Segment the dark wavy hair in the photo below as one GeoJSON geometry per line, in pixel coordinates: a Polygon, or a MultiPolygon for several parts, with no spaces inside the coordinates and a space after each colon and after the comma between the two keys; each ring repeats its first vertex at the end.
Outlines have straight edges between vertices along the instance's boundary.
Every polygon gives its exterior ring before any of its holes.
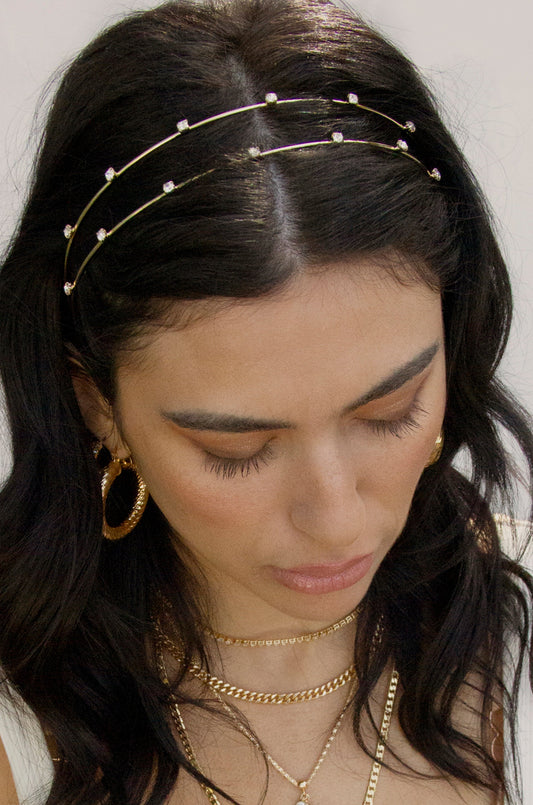
{"type": "Polygon", "coordinates": [[[453,706],[465,681],[479,677],[484,726],[494,699],[503,701],[510,725],[515,724],[517,683],[523,661],[529,658],[532,579],[504,554],[491,512],[511,498],[514,474],[502,436],[507,430],[519,446],[531,478],[533,440],[526,416],[495,375],[510,330],[511,304],[509,280],[481,193],[414,66],[397,49],[358,19],[322,0],[233,0],[201,4],[182,0],[127,17],[92,41],[67,70],[52,105],[25,211],[0,273],[0,363],[12,436],[13,469],[0,494],[0,660],[5,676],[55,738],[60,756],[47,805],[93,804],[162,805],[187,761],[174,739],[168,721],[168,697],[150,652],[151,614],[158,593],[170,600],[186,651],[202,655],[201,594],[189,576],[166,521],[152,501],[132,534],[115,544],[103,540],[100,474],[73,389],[72,370],[88,374],[111,405],[115,396],[115,369],[150,328],[177,324],[167,316],[177,302],[209,298],[260,297],[283,287],[299,270],[348,258],[396,253],[404,258],[398,280],[420,280],[441,289],[447,354],[447,400],[444,456],[421,476],[406,526],[377,572],[362,606],[354,657],[361,684],[355,694],[354,732],[364,747],[359,728],[372,691],[388,662],[395,661],[402,683],[398,717],[410,743],[445,775],[512,794],[514,775],[505,776],[486,748],[452,724],[453,706]],[[108,228],[159,191],[161,184],[215,168],[211,174],[149,208],[105,243],[88,265],[72,298],[63,295],[64,224],[74,223],[111,164],[117,168],[174,130],[179,118],[194,120],[262,100],[268,90],[285,97],[341,98],[356,90],[362,102],[400,121],[415,120],[418,130],[410,138],[412,153],[430,169],[438,166],[443,180],[435,183],[416,162],[374,147],[319,147],[274,155],[259,161],[233,158],[253,144],[264,148],[326,137],[336,128],[353,138],[394,144],[399,131],[386,119],[358,109],[313,105],[255,111],[213,124],[159,150],[121,178],[91,210],[71,249],[73,271],[90,249],[99,226],[108,228]],[[503,675],[508,645],[519,645],[510,675],[503,675]],[[459,472],[451,463],[461,450],[471,470],[459,472]],[[383,638],[374,652],[369,650],[379,619],[383,638]]]}

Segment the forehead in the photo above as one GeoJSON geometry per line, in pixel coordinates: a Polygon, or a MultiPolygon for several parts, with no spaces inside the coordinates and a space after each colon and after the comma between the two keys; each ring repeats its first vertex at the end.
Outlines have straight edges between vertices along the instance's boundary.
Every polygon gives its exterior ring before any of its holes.
{"type": "Polygon", "coordinates": [[[441,334],[440,295],[422,282],[402,283],[374,264],[362,261],[360,265],[347,264],[299,274],[286,288],[274,295],[250,300],[238,300],[197,307],[199,316],[192,315],[185,326],[160,330],[141,348],[136,360],[119,368],[118,379],[119,395],[127,386],[160,391],[162,405],[175,404],[178,396],[180,404],[232,409],[237,403],[241,410],[249,407],[255,413],[266,413],[275,398],[298,399],[305,395],[312,400],[315,391],[342,393],[344,384],[350,385],[349,396],[363,392],[374,383],[433,343],[441,334]]]}

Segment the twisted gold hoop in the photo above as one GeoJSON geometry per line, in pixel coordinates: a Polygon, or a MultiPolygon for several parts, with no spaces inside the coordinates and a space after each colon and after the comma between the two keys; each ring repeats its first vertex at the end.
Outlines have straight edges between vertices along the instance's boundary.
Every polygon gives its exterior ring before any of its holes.
{"type": "Polygon", "coordinates": [[[130,533],[140,520],[148,502],[149,493],[145,483],[137,470],[131,456],[125,459],[121,459],[114,457],[105,470],[101,482],[103,513],[103,537],[112,541],[118,540],[130,533]],[[132,510],[128,516],[120,525],[113,527],[107,522],[105,512],[107,499],[110,489],[123,470],[132,470],[136,474],[138,490],[132,510]]]}

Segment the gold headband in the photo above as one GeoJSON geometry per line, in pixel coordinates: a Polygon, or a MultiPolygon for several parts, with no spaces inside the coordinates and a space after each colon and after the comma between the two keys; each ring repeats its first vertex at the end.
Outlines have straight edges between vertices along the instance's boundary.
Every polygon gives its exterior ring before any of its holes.
{"type": "MultiPolygon", "coordinates": [[[[357,94],[349,93],[346,100],[319,98],[297,98],[281,99],[273,92],[268,92],[263,102],[236,108],[209,117],[192,124],[185,118],[177,123],[177,131],[152,145],[117,171],[112,166],[105,171],[105,183],[90,200],[84,208],[74,225],[67,224],[62,232],[68,241],[64,262],[64,293],[69,297],[75,288],[86,266],[105,241],[137,215],[170,194],[214,172],[217,168],[212,168],[176,184],[173,180],[166,181],[162,186],[162,191],[133,211],[109,230],[100,227],[96,234],[96,242],[82,262],[72,282],[67,281],[68,271],[68,262],[72,243],[81,223],[89,211],[114,180],[121,176],[130,168],[158,149],[184,134],[216,121],[252,110],[291,104],[324,104],[351,105],[381,117],[403,130],[413,134],[416,130],[415,124],[409,120],[403,124],[377,110],[359,103],[357,94]]],[[[441,175],[437,167],[429,171],[422,162],[408,152],[408,144],[404,139],[398,139],[394,146],[374,141],[345,138],[341,131],[334,131],[329,139],[292,144],[264,150],[252,145],[245,154],[251,159],[258,159],[272,154],[325,145],[367,145],[387,151],[399,153],[420,165],[433,180],[440,181],[441,175]]]]}

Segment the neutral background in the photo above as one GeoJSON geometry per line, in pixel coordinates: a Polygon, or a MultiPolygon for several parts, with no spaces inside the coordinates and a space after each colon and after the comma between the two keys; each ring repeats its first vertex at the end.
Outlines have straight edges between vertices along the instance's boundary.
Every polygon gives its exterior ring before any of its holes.
{"type": "MultiPolygon", "coordinates": [[[[516,315],[510,350],[503,368],[504,376],[529,409],[533,409],[533,115],[531,77],[533,73],[533,4],[528,0],[508,0],[503,4],[474,0],[424,0],[362,0],[354,8],[410,54],[426,76],[442,103],[444,115],[475,169],[492,205],[512,272],[516,303],[516,315]]],[[[34,116],[36,107],[42,110],[42,92],[59,66],[63,65],[102,27],[112,22],[129,10],[152,7],[158,3],[109,0],[0,0],[0,251],[6,247],[25,194],[28,171],[38,134],[34,116]]],[[[0,417],[0,478],[9,463],[8,439],[0,417]]]]}

